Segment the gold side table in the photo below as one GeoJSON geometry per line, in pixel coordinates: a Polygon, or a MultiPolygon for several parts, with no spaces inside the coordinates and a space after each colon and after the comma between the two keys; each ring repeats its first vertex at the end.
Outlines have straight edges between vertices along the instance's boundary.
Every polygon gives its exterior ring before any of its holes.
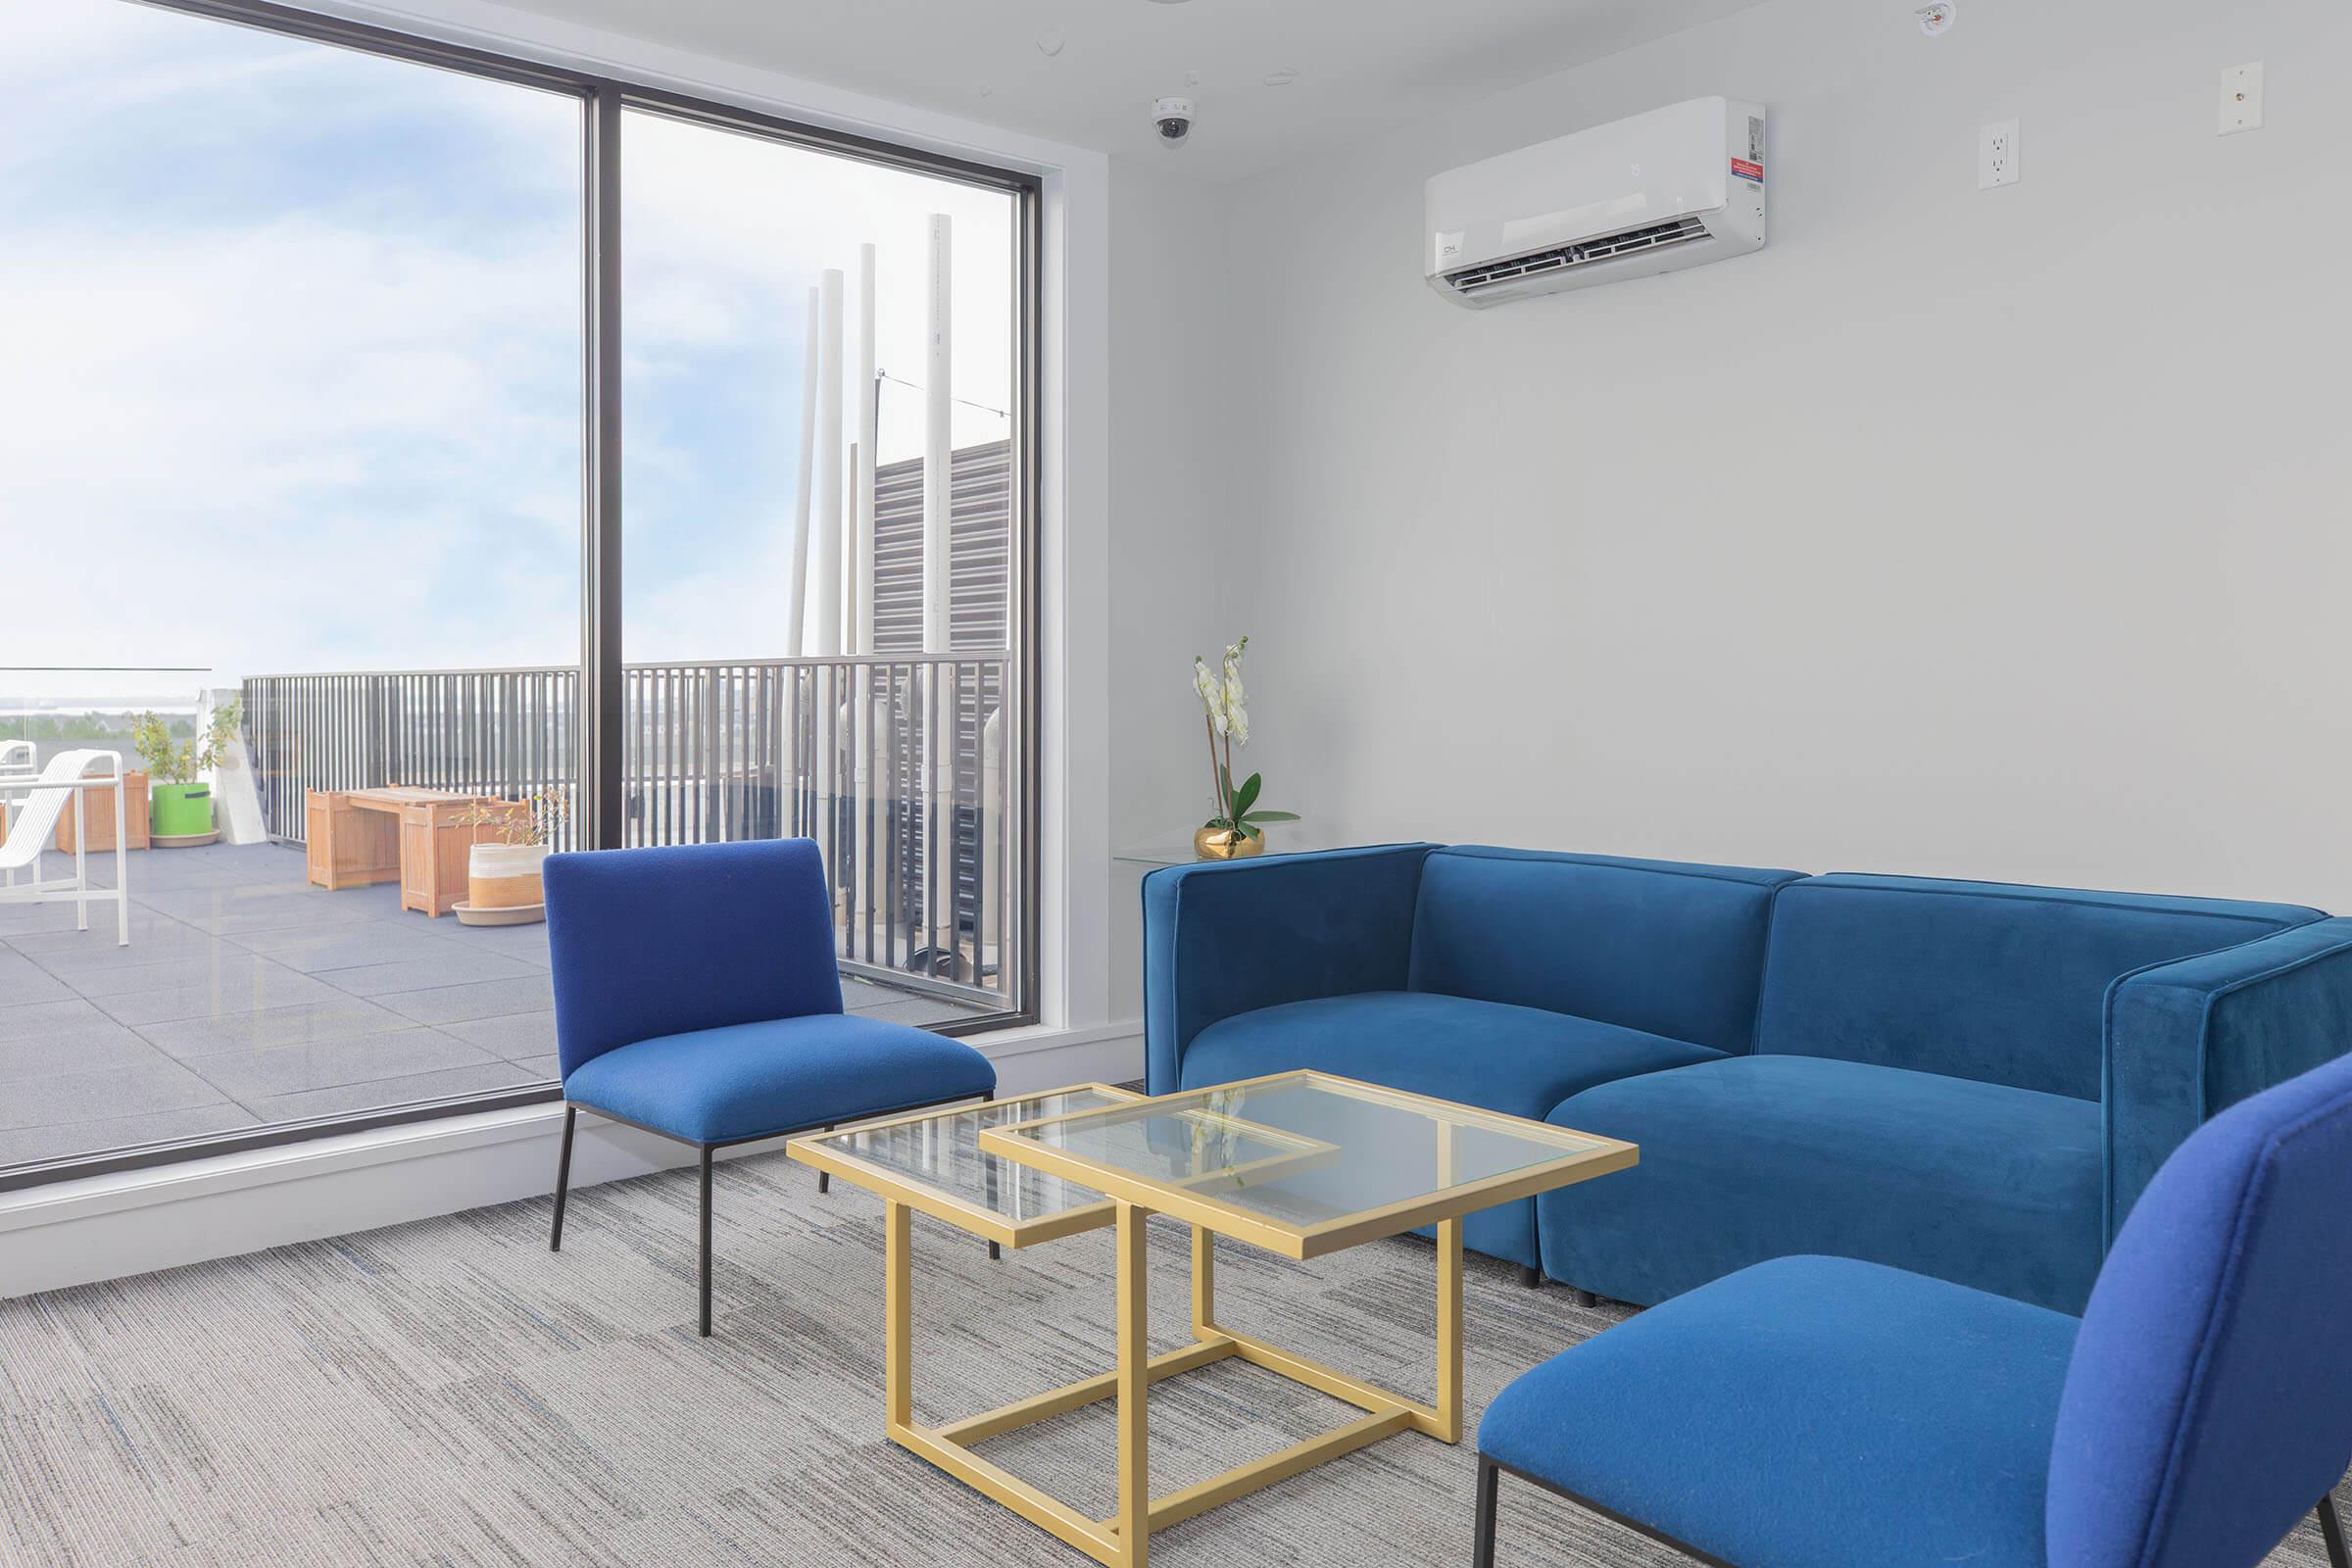
{"type": "Polygon", "coordinates": [[[878,1193],[885,1202],[885,1429],[892,1440],[1111,1568],[1147,1568],[1152,1533],[1408,1429],[1451,1445],[1462,1438],[1462,1215],[1628,1167],[1639,1158],[1635,1146],[1326,1074],[1295,1072],[1147,1100],[1101,1084],[877,1122],[789,1141],[790,1156],[878,1193]],[[930,1427],[912,1420],[910,1213],[917,1210],[1014,1249],[1107,1225],[1116,1227],[1117,1362],[1113,1370],[972,1416],[930,1427]],[[1217,1323],[1213,1243],[1218,1235],[1299,1260],[1434,1224],[1438,1227],[1435,1399],[1423,1403],[1217,1323]],[[1148,1390],[1153,1383],[1234,1356],[1353,1405],[1365,1413],[1338,1428],[1160,1497],[1149,1492],[1148,1390]],[[973,1445],[1109,1397],[1118,1400],[1117,1512],[1100,1519],[980,1456],[973,1445]],[[1192,1343],[1154,1356],[1150,1351],[1144,1222],[1156,1211],[1192,1225],[1192,1343]]]}

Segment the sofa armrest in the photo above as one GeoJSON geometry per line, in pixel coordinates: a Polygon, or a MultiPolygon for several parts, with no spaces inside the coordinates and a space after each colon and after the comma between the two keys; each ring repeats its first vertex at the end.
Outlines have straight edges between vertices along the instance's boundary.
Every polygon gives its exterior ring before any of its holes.
{"type": "Polygon", "coordinates": [[[1226,1017],[1288,1002],[1405,987],[1421,866],[1434,845],[1412,844],[1161,868],[1144,878],[1144,999],[1148,1091],[1156,1095],[1178,1088],[1182,1053],[1203,1028],[1226,1017]]]}
{"type": "Polygon", "coordinates": [[[2103,1099],[2106,1150],[2106,1236],[2110,1245],[2129,1211],[2166,1157],[2200,1124],[2237,1102],[2352,1050],[2352,918],[2320,920],[2223,950],[2143,968],[2117,979],[2107,995],[2103,1099]]]}

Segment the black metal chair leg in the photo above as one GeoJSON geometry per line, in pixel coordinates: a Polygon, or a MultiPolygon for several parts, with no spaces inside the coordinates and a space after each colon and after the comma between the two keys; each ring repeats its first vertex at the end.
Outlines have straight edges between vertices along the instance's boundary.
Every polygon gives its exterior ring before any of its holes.
{"type": "Polygon", "coordinates": [[[566,1103],[564,1120],[560,1149],[550,1246],[551,1251],[560,1250],[567,1193],[568,1173],[571,1160],[577,1108],[566,1103]]]}
{"type": "Polygon", "coordinates": [[[1583,1308],[1595,1308],[1598,1304],[1598,1298],[1591,1292],[1578,1288],[1572,1292],[1577,1305],[1583,1308]]]}
{"type": "Polygon", "coordinates": [[[2330,1568],[2352,1568],[2352,1552],[2348,1552],[2342,1525],[2331,1493],[2323,1496],[2317,1507],[2317,1513],[2330,1568]]]}
{"type": "Polygon", "coordinates": [[[1001,1244],[996,1241],[992,1240],[988,1243],[989,1254],[992,1261],[1000,1261],[1002,1256],[1001,1244]]]}
{"type": "Polygon", "coordinates": [[[1530,1288],[1539,1288],[1544,1283],[1544,1277],[1540,1267],[1524,1264],[1521,1269],[1521,1279],[1523,1286],[1530,1288]]]}
{"type": "Polygon", "coordinates": [[[829,1193],[829,1172],[820,1170],[818,1174],[817,1190],[820,1196],[829,1193]]]}
{"type": "Polygon", "coordinates": [[[711,1283],[712,1148],[706,1145],[701,1148],[700,1280],[700,1333],[703,1338],[711,1336],[711,1283]]]}
{"type": "Polygon", "coordinates": [[[1494,1568],[1499,1471],[1494,1462],[1482,1454],[1479,1461],[1476,1525],[1473,1568],[1494,1568]]]}

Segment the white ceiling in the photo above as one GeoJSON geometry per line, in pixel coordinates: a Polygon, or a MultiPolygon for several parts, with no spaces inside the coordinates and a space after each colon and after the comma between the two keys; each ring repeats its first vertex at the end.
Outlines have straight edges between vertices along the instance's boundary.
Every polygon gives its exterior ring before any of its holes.
{"type": "Polygon", "coordinates": [[[1108,152],[1148,155],[1208,181],[1240,179],[1387,126],[1406,122],[1757,3],[1750,0],[517,0],[528,10],[1108,152]],[[1159,149],[1150,117],[1152,99],[1177,93],[1198,102],[1196,133],[1182,150],[1159,149]],[[1267,85],[1268,73],[1297,71],[1289,86],[1267,85]]]}

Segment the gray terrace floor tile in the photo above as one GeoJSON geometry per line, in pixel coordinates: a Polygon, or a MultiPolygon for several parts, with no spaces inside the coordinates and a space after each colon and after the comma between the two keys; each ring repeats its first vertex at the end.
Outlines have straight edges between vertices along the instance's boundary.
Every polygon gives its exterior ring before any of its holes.
{"type": "Polygon", "coordinates": [[[406,959],[364,966],[340,967],[332,971],[332,984],[351,995],[373,997],[487,980],[534,978],[544,974],[527,964],[493,954],[479,954],[454,949],[448,956],[406,959]]]}
{"type": "Polygon", "coordinates": [[[554,1075],[498,1060],[478,1066],[463,1066],[253,1100],[247,1103],[266,1122],[280,1122],[315,1116],[389,1108],[460,1095],[485,1094],[501,1090],[530,1087],[551,1081],[554,1075]]]}
{"type": "Polygon", "coordinates": [[[168,989],[91,999],[110,1015],[132,1026],[277,1007],[299,1003],[332,1000],[346,994],[318,980],[273,964],[264,964],[224,981],[198,983],[168,989]]]}
{"type": "Polygon", "coordinates": [[[439,1025],[441,1031],[499,1057],[514,1060],[552,1054],[557,1047],[553,1012],[539,1011],[446,1022],[439,1025]]]}
{"type": "MultiPolygon", "coordinates": [[[[284,972],[284,966],[253,954],[230,949],[209,955],[164,958],[144,963],[116,962],[52,973],[70,973],[72,988],[86,998],[102,999],[147,992],[182,990],[190,987],[213,986],[231,993],[251,986],[264,968],[284,972]]],[[[135,948],[114,950],[119,953],[137,953],[135,948]]]]}
{"type": "Polygon", "coordinates": [[[156,1048],[125,1026],[109,1017],[87,1002],[77,999],[0,1009],[0,1094],[18,1082],[52,1078],[75,1072],[122,1067],[155,1059],[156,1048]]]}
{"type": "Polygon", "coordinates": [[[36,1127],[89,1118],[94,1106],[110,1117],[219,1104],[228,1098],[216,1086],[152,1048],[146,1057],[122,1065],[69,1072],[12,1083],[0,1097],[0,1128],[36,1127]]]}
{"type": "Polygon", "coordinates": [[[130,946],[119,946],[113,922],[93,921],[92,930],[74,930],[69,909],[53,928],[0,936],[13,949],[57,973],[91,964],[148,963],[203,952],[220,951],[224,945],[222,939],[139,906],[134,893],[130,946]]]}
{"type": "Polygon", "coordinates": [[[366,1000],[337,996],[329,1000],[255,1011],[141,1025],[138,1033],[171,1055],[185,1057],[315,1043],[407,1030],[414,1021],[366,1000]]]}
{"type": "Polygon", "coordinates": [[[379,1004],[416,1021],[437,1024],[537,1011],[553,1011],[553,990],[551,976],[544,972],[533,975],[439,987],[383,995],[379,1004]]]}
{"type": "Polygon", "coordinates": [[[227,1096],[250,1104],[255,1099],[358,1083],[367,1083],[450,1067],[490,1065],[496,1057],[453,1037],[420,1026],[400,1032],[186,1058],[184,1065],[227,1096]]]}
{"type": "Polygon", "coordinates": [[[0,1167],[42,1159],[98,1154],[148,1144],[232,1131],[257,1125],[258,1117],[240,1105],[225,1102],[193,1108],[153,1112],[90,1121],[63,1122],[49,1126],[0,1130],[0,1167]]]}
{"type": "MultiPolygon", "coordinates": [[[[283,1121],[355,1112],[543,1083],[556,1077],[552,989],[545,924],[481,929],[402,909],[393,884],[332,892],[307,886],[303,854],[281,846],[220,846],[129,856],[132,945],[118,948],[112,906],[92,905],[90,931],[75,932],[72,905],[0,906],[0,1167],[283,1121]]],[[[966,1015],[956,1004],[845,976],[845,1004],[850,1010],[921,1022],[966,1015]]],[[[89,861],[93,887],[112,885],[111,856],[89,861]]],[[[72,874],[70,858],[48,857],[47,875],[72,874]]]]}
{"type": "Polygon", "coordinates": [[[0,1006],[13,1006],[32,1004],[73,1000],[76,993],[63,981],[22,955],[0,949],[0,1006]]]}
{"type": "Polygon", "coordinates": [[[293,969],[312,974],[414,961],[422,964],[445,963],[454,969],[479,957],[500,956],[471,953],[466,947],[433,934],[405,930],[380,920],[364,923],[334,923],[323,928],[300,927],[248,933],[226,940],[293,969]]]}

